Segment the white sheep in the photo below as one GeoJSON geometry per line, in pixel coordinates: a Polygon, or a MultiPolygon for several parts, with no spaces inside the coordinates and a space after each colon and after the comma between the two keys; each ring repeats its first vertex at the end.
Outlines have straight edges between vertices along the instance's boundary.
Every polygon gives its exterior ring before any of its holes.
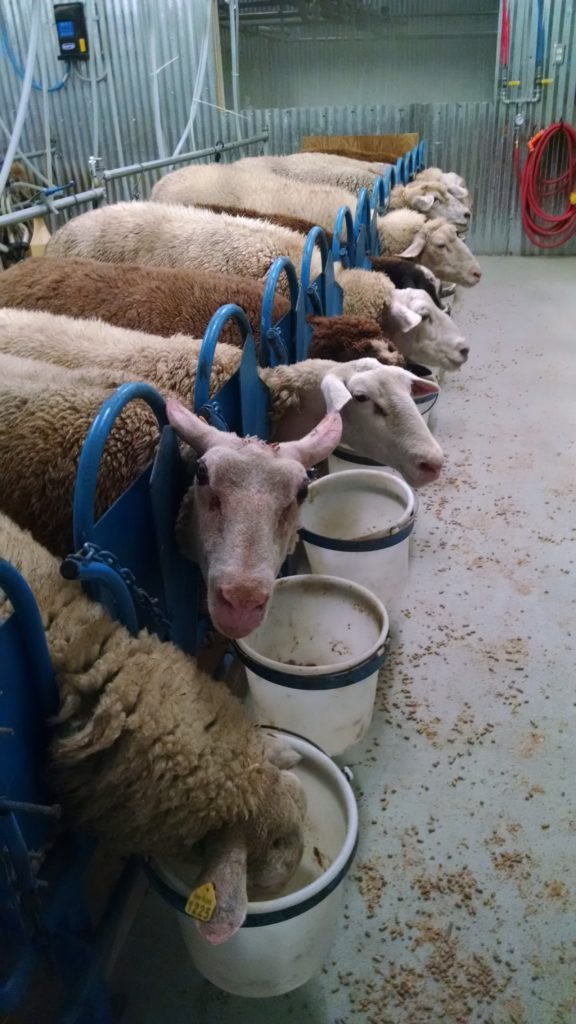
{"type": "Polygon", "coordinates": [[[417,259],[421,264],[427,267],[441,280],[469,287],[476,285],[481,280],[481,272],[479,264],[463,240],[459,238],[455,227],[442,218],[427,220],[424,215],[408,209],[402,209],[390,213],[380,219],[380,234],[384,253],[417,259]]]}
{"type": "MultiPolygon", "coordinates": [[[[205,840],[206,857],[199,884],[213,882],[217,906],[211,921],[198,927],[213,944],[229,938],[244,921],[250,884],[256,894],[279,890],[292,875],[302,856],[305,798],[297,776],[286,770],[297,762],[289,747],[277,738],[271,739],[249,722],[241,706],[225,686],[212,680],[183,651],[143,631],[136,638],[111,619],[103,607],[84,596],[78,583],[62,580],[58,561],[4,515],[0,514],[0,553],[25,576],[37,599],[60,694],[60,711],[52,723],[48,774],[54,797],[62,805],[67,823],[104,838],[125,853],[175,857],[185,861],[196,857],[198,841],[205,840]]],[[[10,610],[0,597],[0,615],[10,610]]]]}
{"type": "MultiPolygon", "coordinates": [[[[249,634],[265,617],[278,571],[297,541],[298,505],[306,494],[307,469],[328,456],[341,439],[342,423],[339,415],[319,417],[316,429],[304,437],[302,431],[287,445],[274,446],[216,430],[196,417],[191,417],[196,430],[194,449],[200,457],[199,469],[181,504],[178,530],[182,547],[198,561],[206,582],[210,615],[217,629],[233,639],[249,634]]],[[[0,358],[0,480],[0,509],[57,553],[66,554],[71,550],[71,504],[79,456],[85,437],[100,405],[127,375],[109,367],[99,369],[100,386],[94,384],[95,367],[72,371],[3,354],[0,358]],[[88,384],[80,379],[86,372],[88,384]]],[[[158,440],[158,426],[150,409],[141,402],[131,402],[115,421],[101,461],[96,502],[97,515],[114,502],[148,464],[158,440]]],[[[64,317],[10,310],[2,315],[51,318],[57,332],[64,317]]],[[[121,329],[97,322],[99,331],[121,333],[121,329]]],[[[196,371],[193,364],[187,378],[189,385],[196,371]]]]}
{"type": "Polygon", "coordinates": [[[452,195],[466,204],[470,209],[471,203],[470,194],[464,178],[454,172],[444,172],[441,168],[435,167],[429,167],[417,173],[415,181],[437,182],[439,181],[444,183],[452,195]]]}
{"type": "Polygon", "coordinates": [[[269,172],[298,181],[312,184],[331,185],[342,188],[357,195],[363,187],[371,190],[377,176],[376,172],[359,161],[343,157],[319,153],[305,152],[281,156],[250,157],[237,161],[237,166],[245,168],[259,175],[262,171],[269,172]]]}
{"type": "MultiPolygon", "coordinates": [[[[287,369],[283,367],[260,371],[268,390],[276,440],[298,440],[307,429],[322,423],[325,411],[322,387],[326,376],[333,373],[342,381],[363,377],[363,386],[371,391],[378,408],[386,408],[388,415],[369,418],[356,400],[343,411],[343,441],[368,457],[397,467],[414,486],[427,483],[439,474],[443,455],[410,397],[438,390],[396,366],[384,366],[372,357],[341,363],[325,360],[307,360],[287,369]]],[[[193,402],[199,342],[179,335],[169,339],[143,335],[95,321],[78,321],[46,313],[0,309],[0,352],[26,356],[67,367],[75,376],[76,391],[81,386],[77,376],[87,371],[91,376],[100,373],[103,385],[108,383],[109,375],[129,374],[152,384],[165,393],[173,393],[188,404],[193,402]]],[[[239,360],[238,349],[219,343],[216,349],[221,380],[227,366],[232,373],[239,360]]],[[[265,545],[252,538],[250,542],[267,566],[271,561],[265,545]]],[[[201,534],[204,546],[209,545],[210,523],[203,521],[201,534]]],[[[61,479],[54,465],[51,476],[60,486],[52,498],[53,503],[61,490],[61,479]]],[[[37,502],[25,508],[36,522],[37,502]]],[[[239,540],[238,559],[246,558],[246,548],[239,540]]],[[[274,508],[283,507],[281,493],[275,496],[274,508]]],[[[39,398],[41,418],[49,401],[39,398]]],[[[3,368],[10,356],[0,355],[0,372],[3,368]]],[[[114,473],[111,465],[103,475],[105,480],[114,473]]],[[[217,566],[211,561],[210,578],[216,574],[217,566]]],[[[25,480],[21,485],[29,496],[30,486],[25,480]]],[[[214,434],[214,438],[224,444],[223,434],[214,434]]],[[[251,499],[248,493],[241,503],[248,506],[251,499]]],[[[51,523],[58,519],[52,504],[51,523]]],[[[3,464],[0,428],[0,470],[3,464]]],[[[62,428],[71,432],[71,424],[65,421],[62,428]]],[[[37,395],[41,382],[41,373],[34,391],[37,395]]],[[[19,509],[24,499],[21,495],[17,498],[19,509]]],[[[233,491],[234,502],[242,499],[233,491]]],[[[128,421],[120,426],[129,431],[128,421]]],[[[2,501],[16,500],[8,495],[2,501]]],[[[123,434],[124,445],[130,443],[123,434]]]]}
{"type": "Polygon", "coordinates": [[[455,224],[461,232],[468,228],[471,216],[469,207],[460,199],[454,196],[442,181],[427,181],[417,180],[405,185],[398,185],[393,188],[390,195],[390,210],[407,208],[425,214],[427,218],[443,217],[449,222],[455,224]]]}

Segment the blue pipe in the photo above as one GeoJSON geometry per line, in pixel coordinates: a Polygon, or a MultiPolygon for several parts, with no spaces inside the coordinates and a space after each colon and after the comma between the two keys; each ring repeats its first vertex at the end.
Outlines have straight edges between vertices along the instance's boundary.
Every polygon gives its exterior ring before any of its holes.
{"type": "MultiPolygon", "coordinates": [[[[13,51],[5,28],[0,31],[0,40],[5,53],[13,68],[19,78],[24,79],[24,70],[13,51]]],[[[70,62],[67,62],[66,69],[63,79],[53,86],[46,88],[47,93],[53,93],[62,89],[66,84],[70,76],[71,70],[70,62]]],[[[39,83],[32,79],[32,88],[38,91],[44,91],[44,87],[39,83]]]]}

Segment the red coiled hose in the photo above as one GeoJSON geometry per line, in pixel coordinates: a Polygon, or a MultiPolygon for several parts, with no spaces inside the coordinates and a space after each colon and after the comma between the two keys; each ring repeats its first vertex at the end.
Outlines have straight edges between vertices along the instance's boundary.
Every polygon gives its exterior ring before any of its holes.
{"type": "Polygon", "coordinates": [[[552,249],[567,243],[576,233],[576,130],[570,125],[560,121],[549,126],[538,133],[529,143],[526,164],[521,172],[519,148],[515,147],[514,156],[515,164],[519,179],[522,217],[524,229],[529,239],[542,249],[552,249]],[[560,143],[560,136],[564,137],[567,156],[567,167],[557,178],[544,178],[542,167],[549,146],[560,143]],[[542,209],[542,200],[566,194],[567,205],[563,213],[556,215],[542,209]]]}

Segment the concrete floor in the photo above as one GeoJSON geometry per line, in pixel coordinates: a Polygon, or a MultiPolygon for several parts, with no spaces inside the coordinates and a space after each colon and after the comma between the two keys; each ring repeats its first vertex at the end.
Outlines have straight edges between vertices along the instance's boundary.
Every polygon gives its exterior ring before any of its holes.
{"type": "Polygon", "coordinates": [[[423,492],[409,586],[394,617],[392,653],[379,688],[378,707],[369,736],[347,760],[353,767],[361,814],[361,841],[358,858],[347,888],[347,907],[333,952],[322,975],[288,997],[264,1001],[232,999],[202,980],[191,967],[171,911],[153,895],[148,896],[117,966],[113,987],[128,1000],[121,1024],[481,1024],[566,1024],[576,1021],[576,689],[575,685],[576,429],[576,259],[484,258],[482,285],[462,295],[456,315],[471,342],[472,356],[464,371],[446,379],[435,428],[448,460],[442,482],[423,492]]]}

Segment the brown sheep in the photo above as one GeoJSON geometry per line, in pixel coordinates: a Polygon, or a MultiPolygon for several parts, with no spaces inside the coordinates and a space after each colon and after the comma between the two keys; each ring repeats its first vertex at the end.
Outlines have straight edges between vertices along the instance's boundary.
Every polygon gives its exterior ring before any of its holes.
{"type": "Polygon", "coordinates": [[[392,343],[383,336],[382,329],[376,321],[368,317],[350,316],[330,317],[310,316],[306,319],[312,326],[314,331],[310,346],[308,359],[328,359],[340,362],[346,362],[365,357],[372,357],[386,365],[405,366],[405,359],[392,343]]]}
{"type": "MultiPolygon", "coordinates": [[[[224,214],[236,217],[246,217],[250,219],[266,220],[271,223],[288,228],[301,234],[307,235],[312,228],[316,226],[314,222],[306,219],[285,214],[278,213],[272,214],[263,214],[254,209],[230,207],[219,205],[194,204],[199,208],[206,209],[218,214],[224,214]]],[[[324,230],[330,249],[333,242],[333,233],[325,228],[324,230]]]]}
{"type": "MultiPolygon", "coordinates": [[[[68,260],[44,257],[22,262],[0,276],[0,306],[38,310],[82,318],[99,318],[113,325],[167,337],[177,333],[184,333],[193,337],[202,337],[212,316],[219,307],[227,303],[235,303],[244,310],[258,340],[264,285],[240,277],[180,268],[151,267],[134,264],[112,264],[91,260],[72,259],[68,260]]],[[[236,344],[240,342],[240,330],[233,322],[222,330],[221,341],[236,344]]],[[[273,318],[278,319],[290,309],[288,299],[276,294],[273,318]]]]}

